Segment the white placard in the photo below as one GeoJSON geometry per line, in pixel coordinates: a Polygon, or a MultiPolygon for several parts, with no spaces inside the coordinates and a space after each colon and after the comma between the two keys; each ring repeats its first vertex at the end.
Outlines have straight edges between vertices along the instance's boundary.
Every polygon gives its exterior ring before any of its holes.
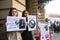
{"type": "Polygon", "coordinates": [[[7,32],[11,31],[15,31],[26,30],[26,25],[25,27],[26,19],[25,17],[19,17],[7,16],[7,25],[6,29],[7,27],[7,32]]]}
{"type": "Polygon", "coordinates": [[[40,27],[41,36],[40,40],[50,40],[49,28],[47,24],[43,23],[38,23],[39,29],[40,27]]]}
{"type": "Polygon", "coordinates": [[[36,16],[34,15],[29,15],[28,18],[28,22],[29,26],[28,24],[28,30],[31,31],[36,30],[36,16]]]}

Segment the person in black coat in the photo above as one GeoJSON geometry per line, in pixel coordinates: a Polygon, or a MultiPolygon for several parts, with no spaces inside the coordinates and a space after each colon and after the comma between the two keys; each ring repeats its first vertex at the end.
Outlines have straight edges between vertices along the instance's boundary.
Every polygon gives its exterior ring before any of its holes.
{"type": "Polygon", "coordinates": [[[29,12],[26,10],[24,10],[22,14],[22,17],[26,17],[26,30],[22,32],[21,37],[22,35],[22,40],[33,40],[32,33],[31,31],[28,31],[28,18],[29,12]]]}

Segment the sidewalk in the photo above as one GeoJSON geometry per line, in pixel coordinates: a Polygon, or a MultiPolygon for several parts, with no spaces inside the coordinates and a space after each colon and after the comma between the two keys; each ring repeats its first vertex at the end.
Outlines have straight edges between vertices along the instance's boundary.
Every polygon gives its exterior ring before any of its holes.
{"type": "Polygon", "coordinates": [[[52,40],[60,40],[60,32],[58,33],[53,33],[52,36],[52,40]]]}

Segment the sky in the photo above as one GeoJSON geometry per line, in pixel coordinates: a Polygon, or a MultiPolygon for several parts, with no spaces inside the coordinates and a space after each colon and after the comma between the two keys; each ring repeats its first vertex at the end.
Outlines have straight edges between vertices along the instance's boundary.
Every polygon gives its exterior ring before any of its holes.
{"type": "Polygon", "coordinates": [[[55,1],[50,1],[45,7],[45,13],[46,11],[45,16],[46,17],[48,17],[49,14],[59,14],[60,16],[60,0],[53,0],[55,1]]]}

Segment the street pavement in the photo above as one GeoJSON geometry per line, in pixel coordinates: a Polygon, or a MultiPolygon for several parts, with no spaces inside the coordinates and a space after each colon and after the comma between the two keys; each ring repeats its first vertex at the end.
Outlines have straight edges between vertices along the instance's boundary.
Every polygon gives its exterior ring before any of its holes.
{"type": "Polygon", "coordinates": [[[52,36],[52,40],[60,40],[60,32],[58,33],[53,33],[52,36]]]}

